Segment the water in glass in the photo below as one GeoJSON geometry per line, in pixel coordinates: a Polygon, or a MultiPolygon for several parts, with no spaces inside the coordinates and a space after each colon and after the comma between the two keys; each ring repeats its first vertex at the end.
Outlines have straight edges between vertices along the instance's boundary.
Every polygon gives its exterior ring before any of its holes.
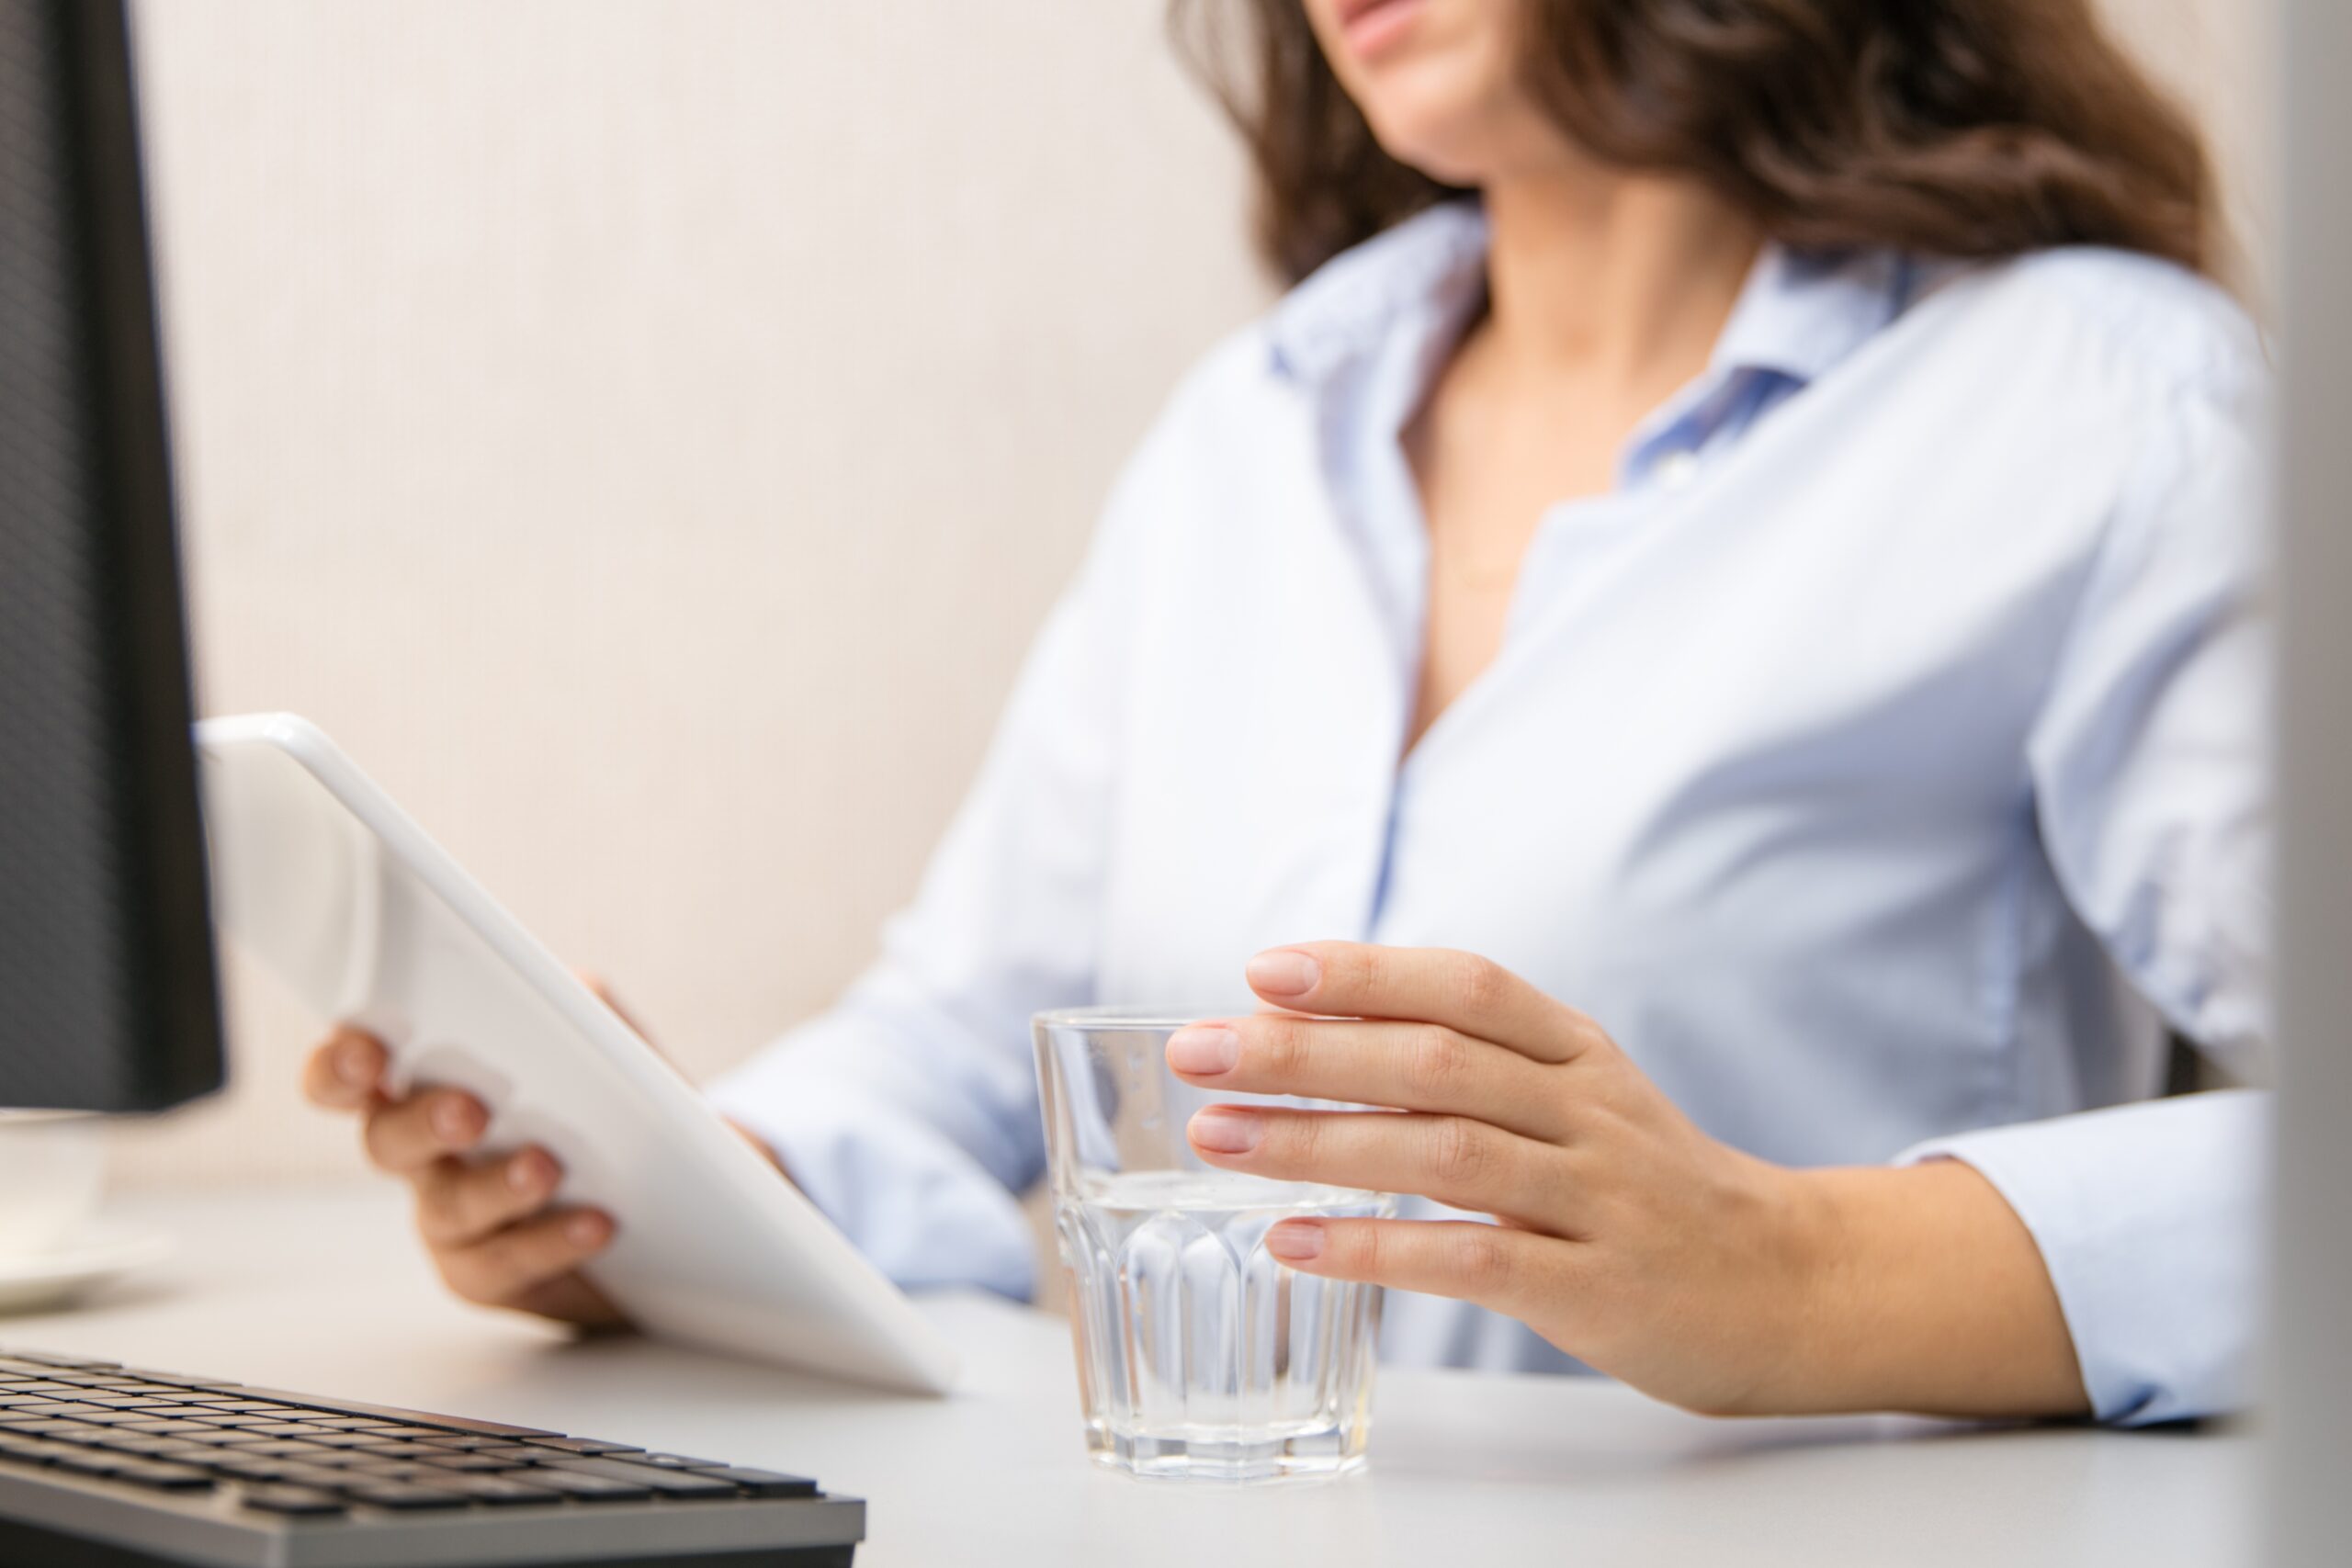
{"type": "Polygon", "coordinates": [[[1382,1217],[1394,1212],[1391,1198],[1361,1190],[1278,1182],[1201,1168],[1087,1173],[1057,1198],[1058,1246],[1069,1277],[1088,1444],[1097,1461],[1140,1475],[1252,1481],[1341,1472],[1360,1465],[1364,1452],[1380,1305],[1379,1289],[1295,1273],[1263,1249],[1266,1230],[1286,1217],[1382,1217]]]}

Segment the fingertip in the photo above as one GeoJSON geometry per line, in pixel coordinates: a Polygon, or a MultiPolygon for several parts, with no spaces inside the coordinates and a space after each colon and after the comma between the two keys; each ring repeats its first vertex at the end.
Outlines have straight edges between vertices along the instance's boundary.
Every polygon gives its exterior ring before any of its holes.
{"type": "Polygon", "coordinates": [[[487,1126],[488,1115],[483,1107],[469,1094],[452,1090],[437,1096],[430,1111],[429,1120],[435,1135],[449,1149],[468,1148],[481,1136],[487,1126]]]}
{"type": "Polygon", "coordinates": [[[1312,954],[1295,946],[1267,950],[1253,956],[1245,966],[1245,976],[1253,990],[1264,997],[1287,1000],[1303,998],[1315,989],[1321,977],[1321,965],[1312,954]]]}
{"type": "Polygon", "coordinates": [[[1265,1134],[1262,1119],[1239,1106],[1212,1105],[1196,1111],[1186,1123],[1186,1134],[1193,1147],[1204,1155],[1243,1156],[1256,1149],[1265,1134]]]}
{"type": "Polygon", "coordinates": [[[356,1094],[363,1094],[373,1089],[381,1073],[384,1058],[382,1047],[371,1037],[355,1031],[340,1030],[329,1047],[329,1061],[335,1081],[344,1089],[356,1094]]]}
{"type": "Polygon", "coordinates": [[[611,1239],[615,1227],[610,1217],[597,1210],[582,1210],[570,1216],[565,1222],[564,1235],[571,1244],[584,1252],[592,1252],[602,1249],[611,1239]]]}
{"type": "Polygon", "coordinates": [[[550,1154],[536,1145],[520,1150],[508,1160],[505,1169],[505,1178],[511,1190],[521,1196],[553,1190],[560,1176],[560,1168],[550,1154]]]}
{"type": "Polygon", "coordinates": [[[302,1077],[304,1095],[314,1104],[328,1110],[349,1111],[364,1105],[374,1090],[381,1063],[372,1041],[340,1029],[311,1052],[306,1060],[302,1077]]]}
{"type": "Polygon", "coordinates": [[[1165,1056],[1170,1070],[1191,1077],[1216,1077],[1230,1072],[1238,1065],[1242,1045],[1238,1032],[1222,1023],[1195,1023],[1173,1033],[1166,1043],[1165,1056]]]}
{"type": "Polygon", "coordinates": [[[1312,1263],[1323,1256],[1327,1242],[1326,1229],[1320,1223],[1310,1220],[1287,1220],[1271,1228],[1265,1235],[1264,1244],[1268,1252],[1283,1262],[1295,1265],[1312,1263]]]}

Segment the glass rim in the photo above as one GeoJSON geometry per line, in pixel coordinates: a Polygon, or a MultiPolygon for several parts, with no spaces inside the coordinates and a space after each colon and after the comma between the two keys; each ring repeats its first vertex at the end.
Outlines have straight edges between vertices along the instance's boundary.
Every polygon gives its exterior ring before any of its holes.
{"type": "Polygon", "coordinates": [[[1042,1010],[1032,1015],[1032,1026],[1044,1029],[1081,1028],[1143,1031],[1180,1029],[1204,1020],[1231,1016],[1235,1010],[1125,1004],[1060,1008],[1042,1010]]]}

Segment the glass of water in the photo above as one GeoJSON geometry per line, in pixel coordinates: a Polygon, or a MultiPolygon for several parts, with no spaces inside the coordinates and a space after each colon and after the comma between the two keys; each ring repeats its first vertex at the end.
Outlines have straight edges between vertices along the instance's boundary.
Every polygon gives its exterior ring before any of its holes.
{"type": "Polygon", "coordinates": [[[1218,1102],[1320,1106],[1324,1103],[1201,1089],[1177,1079],[1164,1063],[1167,1039],[1189,1021],[1177,1012],[1086,1008],[1037,1014],[1034,1025],[1059,1253],[1067,1275],[1088,1448],[1096,1463],[1143,1477],[1258,1481],[1338,1474],[1361,1466],[1366,1448],[1381,1289],[1295,1273],[1264,1250],[1263,1235],[1279,1220],[1295,1217],[1390,1217],[1395,1201],[1384,1193],[1236,1175],[1204,1164],[1189,1148],[1184,1125],[1197,1109],[1218,1102]]]}

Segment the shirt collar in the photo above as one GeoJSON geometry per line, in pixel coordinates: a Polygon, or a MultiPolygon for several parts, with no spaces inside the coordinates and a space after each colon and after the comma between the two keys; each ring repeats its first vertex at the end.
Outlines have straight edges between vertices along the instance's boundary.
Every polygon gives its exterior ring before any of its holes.
{"type": "MultiPolygon", "coordinates": [[[[1475,201],[1453,201],[1430,209],[1340,255],[1294,289],[1268,318],[1267,335],[1275,371],[1312,390],[1376,350],[1402,327],[1426,335],[1437,321],[1459,323],[1482,299],[1487,239],[1485,218],[1475,201]]],[[[1801,385],[1817,379],[1891,322],[1908,303],[1915,286],[1912,264],[1903,254],[1883,249],[1808,253],[1768,243],[1753,265],[1709,362],[1711,381],[1747,370],[1776,375],[1801,385]]]]}
{"type": "Polygon", "coordinates": [[[1710,369],[1724,374],[1748,370],[1775,374],[1802,385],[1819,378],[1894,320],[1908,302],[1912,267],[1903,254],[1883,249],[1807,253],[1770,242],[1759,253],[1711,356],[1710,369]]]}
{"type": "Polygon", "coordinates": [[[1275,372],[1314,391],[1386,344],[1400,327],[1427,329],[1433,319],[1467,315],[1483,298],[1487,239],[1484,214],[1475,202],[1454,201],[1433,208],[1335,257],[1284,296],[1267,320],[1266,332],[1275,372]]]}

